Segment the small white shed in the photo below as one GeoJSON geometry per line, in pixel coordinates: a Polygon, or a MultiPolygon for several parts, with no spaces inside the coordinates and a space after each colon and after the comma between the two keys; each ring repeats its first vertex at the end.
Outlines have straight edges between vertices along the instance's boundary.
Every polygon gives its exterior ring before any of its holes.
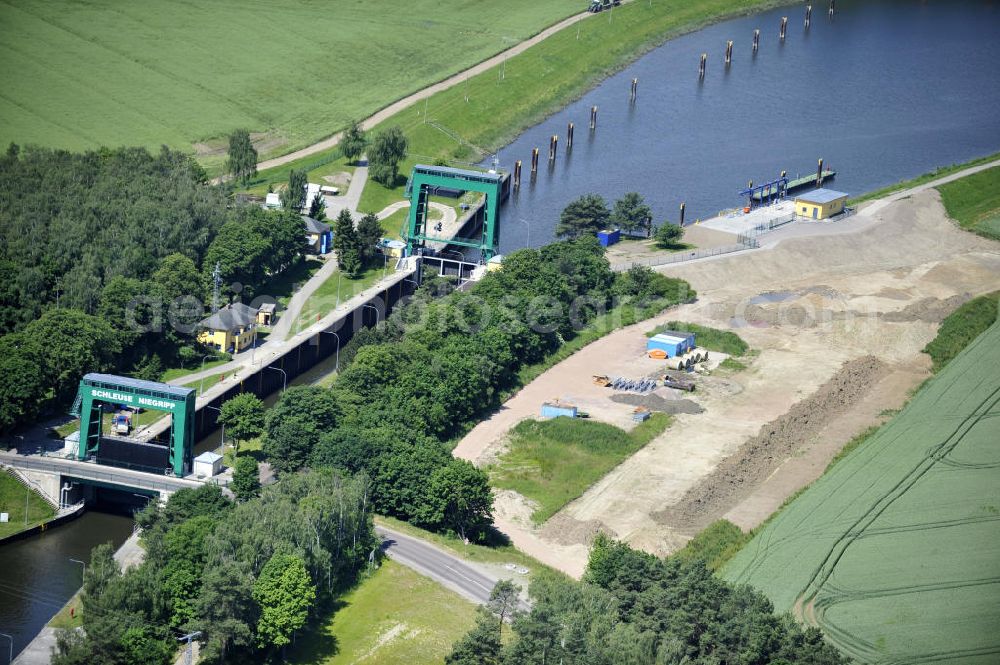
{"type": "Polygon", "coordinates": [[[265,201],[265,208],[270,209],[277,209],[281,208],[281,202],[279,193],[275,192],[270,192],[266,194],[265,201]]]}
{"type": "Polygon", "coordinates": [[[194,458],[193,470],[194,476],[208,477],[212,477],[221,472],[223,456],[211,451],[207,451],[194,458]]]}

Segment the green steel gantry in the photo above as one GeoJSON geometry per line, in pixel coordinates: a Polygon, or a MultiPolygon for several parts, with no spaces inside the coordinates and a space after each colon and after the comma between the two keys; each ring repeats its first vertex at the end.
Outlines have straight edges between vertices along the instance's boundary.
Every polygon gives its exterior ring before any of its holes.
{"type": "Polygon", "coordinates": [[[411,203],[408,217],[407,242],[408,253],[413,254],[416,249],[423,246],[428,241],[442,242],[447,244],[480,249],[484,262],[497,254],[499,242],[499,213],[504,176],[500,174],[438,166],[416,165],[413,169],[407,188],[407,194],[411,203]],[[455,190],[480,192],[484,194],[482,235],[480,239],[466,239],[432,235],[428,232],[427,219],[429,197],[437,187],[455,190]]]}
{"type": "Polygon", "coordinates": [[[172,419],[168,463],[175,476],[182,477],[191,470],[194,441],[194,424],[196,392],[191,389],[155,382],[104,374],[88,373],[81,380],[71,413],[80,417],[79,444],[77,454],[78,460],[84,460],[98,451],[102,435],[102,403],[169,412],[172,419]]]}

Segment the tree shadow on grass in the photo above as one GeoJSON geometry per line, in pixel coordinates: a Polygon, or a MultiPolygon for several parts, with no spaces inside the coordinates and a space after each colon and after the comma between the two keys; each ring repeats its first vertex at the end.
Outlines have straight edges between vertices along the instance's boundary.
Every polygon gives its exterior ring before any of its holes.
{"type": "Polygon", "coordinates": [[[332,602],[330,606],[320,611],[319,616],[295,641],[294,646],[288,650],[286,662],[298,665],[321,665],[340,653],[340,647],[339,642],[330,625],[330,621],[335,614],[350,604],[338,599],[332,602]]]}

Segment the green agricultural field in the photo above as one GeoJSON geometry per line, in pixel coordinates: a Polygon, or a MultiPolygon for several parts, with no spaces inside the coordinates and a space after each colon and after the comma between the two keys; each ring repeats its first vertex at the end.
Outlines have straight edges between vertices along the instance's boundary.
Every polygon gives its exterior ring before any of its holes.
{"type": "Polygon", "coordinates": [[[958,222],[961,227],[978,233],[985,236],[1000,240],[1000,167],[993,167],[937,187],[949,216],[958,222]]]}
{"type": "Polygon", "coordinates": [[[475,619],[475,605],[432,581],[390,560],[386,560],[374,575],[342,598],[342,606],[317,630],[300,637],[289,651],[288,662],[303,665],[362,665],[387,664],[426,665],[442,663],[455,641],[471,628],[475,619]]]}
{"type": "Polygon", "coordinates": [[[671,422],[670,415],[656,413],[629,432],[605,423],[561,417],[543,421],[524,420],[511,430],[509,450],[494,464],[489,467],[491,482],[495,487],[514,490],[539,504],[531,518],[538,523],[542,523],[571,501],[582,495],[587,489],[615,467],[664,431],[671,422]]]}
{"type": "Polygon", "coordinates": [[[851,452],[756,533],[754,537],[722,570],[728,580],[754,585],[770,597],[779,610],[788,610],[823,629],[830,640],[849,656],[866,663],[940,662],[986,664],[1000,660],[1000,473],[1000,323],[995,323],[929,381],[900,414],[851,452]]]}
{"type": "Polygon", "coordinates": [[[584,7],[582,2],[523,0],[489,3],[466,0],[444,3],[427,0],[379,0],[378,4],[345,1],[292,0],[252,3],[219,0],[205,4],[164,0],[152,3],[101,0],[83,3],[67,0],[39,3],[3,3],[0,7],[0,51],[4,65],[0,72],[0,140],[76,149],[135,144],[156,148],[162,144],[197,152],[207,163],[221,164],[225,133],[242,126],[254,132],[263,156],[284,153],[334,133],[352,118],[364,117],[396,100],[505,49],[584,7]]]}

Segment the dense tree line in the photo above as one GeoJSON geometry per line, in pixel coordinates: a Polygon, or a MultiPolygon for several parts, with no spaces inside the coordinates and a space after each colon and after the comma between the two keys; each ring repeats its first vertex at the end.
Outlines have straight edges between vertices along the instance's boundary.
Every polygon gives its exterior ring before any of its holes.
{"type": "Polygon", "coordinates": [[[456,644],[446,661],[449,665],[526,665],[550,663],[569,665],[646,665],[691,664],[790,665],[797,662],[818,665],[840,665],[847,662],[833,647],[825,643],[819,629],[800,627],[790,615],[776,615],[772,603],[749,586],[733,586],[715,576],[700,562],[676,558],[658,559],[601,536],[595,542],[583,582],[576,582],[553,574],[537,576],[531,585],[532,611],[515,616],[512,622],[513,638],[501,641],[499,608],[509,608],[509,602],[480,610],[476,626],[456,644]]]}
{"type": "Polygon", "coordinates": [[[640,268],[618,275],[612,272],[597,239],[588,237],[535,249],[518,250],[505,257],[502,270],[488,274],[470,290],[431,294],[432,285],[423,286],[412,303],[397,310],[379,330],[362,332],[341,357],[341,373],[331,389],[290,388],[268,414],[264,437],[264,453],[278,472],[289,473],[308,467],[332,467],[371,476],[374,509],[432,529],[450,531],[471,539],[485,538],[492,520],[490,489],[485,474],[466,462],[452,458],[447,443],[463,433],[483,414],[497,407],[503,394],[517,385],[519,368],[545,359],[600,312],[627,298],[658,309],[693,297],[686,283],[640,268]]]}
{"type": "Polygon", "coordinates": [[[16,330],[56,303],[94,314],[104,285],[116,276],[149,278],[164,257],[180,252],[198,263],[225,219],[226,203],[223,191],[206,185],[205,173],[189,156],[165,148],[153,156],[143,148],[104,149],[83,153],[34,148],[20,150],[14,145],[0,161],[0,286],[0,334],[16,330]]]}
{"type": "Polygon", "coordinates": [[[203,631],[204,657],[208,662],[246,662],[282,650],[319,610],[328,608],[342,590],[351,586],[378,542],[373,530],[367,480],[326,471],[291,475],[263,490],[259,496],[234,505],[225,499],[216,485],[177,492],[162,510],[154,502],[138,516],[147,556],[142,564],[122,572],[113,558],[110,544],[95,548],[86,573],[82,597],[83,631],[62,630],[59,634],[54,665],[165,665],[173,661],[178,636],[189,630],[203,631]]]}
{"type": "Polygon", "coordinates": [[[157,380],[165,367],[194,363],[205,354],[192,338],[196,324],[210,312],[213,268],[219,265],[223,298],[236,295],[248,301],[267,280],[297,260],[304,243],[303,223],[296,213],[266,212],[255,206],[233,205],[222,188],[209,185],[201,168],[187,156],[165,148],[154,155],[141,148],[104,149],[81,153],[12,146],[0,159],[0,370],[14,378],[0,387],[0,432],[16,427],[69,403],[82,372],[111,371],[157,380]]]}

